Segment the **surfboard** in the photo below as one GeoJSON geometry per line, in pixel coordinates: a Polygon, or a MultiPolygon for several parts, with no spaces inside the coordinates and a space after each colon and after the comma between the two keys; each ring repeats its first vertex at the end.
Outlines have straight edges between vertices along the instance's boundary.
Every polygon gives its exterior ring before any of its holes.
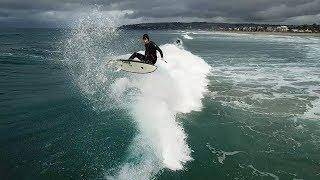
{"type": "Polygon", "coordinates": [[[140,61],[135,60],[131,60],[119,59],[114,61],[114,66],[119,69],[124,71],[134,73],[138,73],[142,74],[154,72],[157,68],[157,66],[150,64],[145,63],[140,61]]]}

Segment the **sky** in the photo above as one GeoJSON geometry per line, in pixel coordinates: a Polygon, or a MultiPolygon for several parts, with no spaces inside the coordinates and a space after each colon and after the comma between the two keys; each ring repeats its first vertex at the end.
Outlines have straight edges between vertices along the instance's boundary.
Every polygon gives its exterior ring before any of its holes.
{"type": "Polygon", "coordinates": [[[282,24],[320,24],[320,0],[0,0],[0,27],[61,27],[70,26],[79,19],[99,9],[99,13],[107,17],[111,16],[120,24],[126,24],[152,22],[187,22],[202,21],[213,22],[236,23],[259,23],[282,24]]]}

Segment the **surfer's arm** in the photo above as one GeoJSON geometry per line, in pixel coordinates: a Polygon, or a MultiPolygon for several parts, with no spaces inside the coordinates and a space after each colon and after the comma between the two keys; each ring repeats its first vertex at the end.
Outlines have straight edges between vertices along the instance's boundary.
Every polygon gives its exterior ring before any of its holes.
{"type": "Polygon", "coordinates": [[[161,49],[154,43],[153,43],[157,51],[159,51],[159,52],[161,56],[162,59],[163,57],[163,53],[161,49]]]}

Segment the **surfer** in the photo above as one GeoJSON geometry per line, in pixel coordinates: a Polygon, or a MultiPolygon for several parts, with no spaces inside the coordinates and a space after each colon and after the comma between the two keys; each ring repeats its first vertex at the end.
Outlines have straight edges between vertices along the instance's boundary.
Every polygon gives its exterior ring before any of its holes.
{"type": "Polygon", "coordinates": [[[163,54],[161,49],[152,41],[150,41],[148,34],[144,34],[142,38],[145,46],[145,55],[135,52],[128,58],[131,60],[135,58],[138,58],[139,60],[149,64],[155,64],[157,60],[157,55],[156,51],[159,51],[161,58],[163,58],[163,54]]]}

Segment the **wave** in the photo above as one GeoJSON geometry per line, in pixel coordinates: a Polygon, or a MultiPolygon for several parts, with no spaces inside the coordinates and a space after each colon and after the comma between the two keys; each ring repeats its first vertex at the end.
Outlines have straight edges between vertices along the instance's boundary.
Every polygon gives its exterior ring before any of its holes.
{"type": "MultiPolygon", "coordinates": [[[[202,105],[201,100],[206,91],[207,81],[206,76],[210,70],[210,66],[202,59],[185,50],[179,48],[172,44],[166,44],[161,47],[166,57],[167,64],[161,61],[157,62],[158,70],[150,75],[142,77],[135,77],[131,79],[127,79],[125,84],[123,79],[119,79],[120,83],[116,80],[116,84],[121,84],[125,86],[138,88],[140,93],[136,95],[136,101],[131,105],[130,109],[138,126],[140,134],[135,138],[130,147],[132,152],[127,159],[135,159],[135,162],[128,162],[123,165],[114,179],[148,179],[162,169],[167,168],[173,170],[181,170],[186,162],[192,160],[191,151],[186,141],[187,136],[181,125],[176,119],[177,113],[185,113],[201,110],[202,105]]],[[[119,90],[119,86],[115,86],[117,87],[115,91],[119,90]]],[[[125,87],[121,87],[120,89],[126,89],[125,87]]]]}
{"type": "MultiPolygon", "coordinates": [[[[106,174],[106,179],[148,179],[152,178],[160,171],[165,168],[175,171],[183,169],[184,164],[191,160],[191,150],[186,141],[187,136],[181,124],[175,117],[180,113],[188,113],[192,111],[199,111],[202,107],[201,99],[203,98],[208,83],[207,76],[210,70],[210,66],[201,58],[182,48],[177,47],[173,44],[167,44],[160,46],[164,53],[165,59],[168,63],[158,60],[157,64],[158,68],[156,72],[145,75],[138,75],[127,73],[116,73],[107,66],[109,57],[115,57],[115,49],[110,48],[106,51],[105,47],[109,44],[115,44],[119,32],[114,27],[109,21],[105,22],[105,18],[99,18],[99,14],[95,13],[94,17],[99,20],[98,25],[101,24],[101,28],[90,29],[93,23],[92,18],[81,20],[76,28],[72,29],[69,40],[67,39],[65,51],[65,62],[70,68],[70,73],[73,78],[75,83],[79,88],[83,94],[89,101],[95,111],[103,111],[113,108],[124,108],[133,118],[136,123],[138,134],[133,139],[129,146],[129,151],[124,162],[119,166],[113,168],[112,172],[106,174]],[[111,28],[105,28],[106,25],[111,28]]],[[[129,57],[129,55],[123,55],[122,56],[129,57]]]]}

